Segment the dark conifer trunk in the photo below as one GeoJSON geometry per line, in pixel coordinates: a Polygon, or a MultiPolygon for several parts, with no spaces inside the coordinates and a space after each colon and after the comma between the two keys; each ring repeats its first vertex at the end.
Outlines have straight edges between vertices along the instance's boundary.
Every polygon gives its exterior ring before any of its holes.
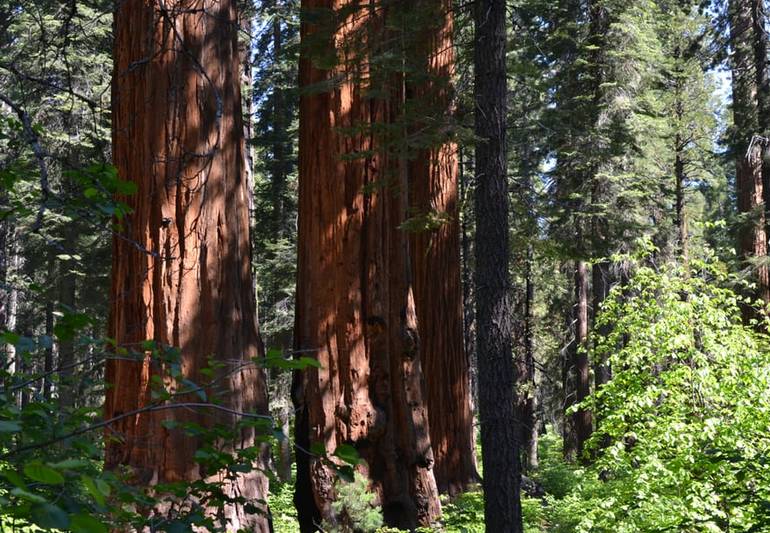
{"type": "Polygon", "coordinates": [[[675,180],[675,222],[677,230],[677,251],[686,263],[688,255],[688,238],[687,223],[685,209],[685,185],[686,179],[685,170],[684,147],[680,134],[675,135],[675,160],[674,164],[675,180]]]}
{"type": "MultiPolygon", "coordinates": [[[[767,26],[767,17],[765,0],[750,0],[752,4],[752,32],[758,117],[758,129],[757,134],[766,137],[770,137],[770,75],[768,69],[769,40],[767,26]]],[[[763,186],[763,199],[765,206],[765,234],[770,236],[770,218],[766,212],[770,206],[770,159],[765,155],[769,146],[765,144],[762,164],[763,186]]]]}
{"type": "Polygon", "coordinates": [[[527,393],[524,408],[522,424],[524,430],[523,439],[525,446],[524,456],[526,460],[525,466],[527,472],[538,469],[538,442],[539,434],[538,411],[538,396],[534,347],[534,334],[535,318],[534,313],[535,283],[533,269],[534,258],[531,245],[527,251],[525,270],[525,280],[524,345],[524,363],[526,374],[525,389],[527,393]]]}
{"type": "MultiPolygon", "coordinates": [[[[584,260],[577,260],[575,270],[575,337],[573,346],[572,361],[575,383],[575,403],[579,404],[590,395],[590,370],[586,343],[587,343],[589,324],[588,301],[589,283],[588,266],[584,260]]],[[[592,416],[589,410],[580,407],[572,416],[576,438],[578,459],[583,460],[584,445],[592,433],[592,416]]]]}
{"type": "Polygon", "coordinates": [[[482,450],[484,468],[485,522],[487,530],[503,533],[515,533],[523,531],[520,496],[520,465],[515,408],[516,396],[516,375],[514,366],[509,271],[510,258],[506,145],[506,2],[502,0],[477,0],[475,4],[475,132],[477,136],[475,210],[477,216],[475,244],[476,274],[475,278],[478,332],[479,404],[482,450]]]}

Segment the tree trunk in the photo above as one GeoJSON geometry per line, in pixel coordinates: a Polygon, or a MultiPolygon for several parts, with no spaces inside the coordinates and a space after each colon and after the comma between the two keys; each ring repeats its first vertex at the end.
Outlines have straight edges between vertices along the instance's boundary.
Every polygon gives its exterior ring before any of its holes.
{"type": "MultiPolygon", "coordinates": [[[[11,243],[9,247],[10,259],[8,266],[8,278],[10,282],[5,327],[8,332],[16,332],[20,299],[20,292],[16,285],[17,281],[15,277],[18,275],[22,265],[22,259],[19,252],[18,236],[16,231],[11,231],[10,234],[11,243]]],[[[21,372],[19,357],[14,344],[8,344],[6,348],[7,352],[7,362],[9,373],[21,372]]]]}
{"type": "MultiPolygon", "coordinates": [[[[768,71],[768,64],[769,40],[767,30],[767,16],[765,8],[765,0],[751,0],[752,6],[752,32],[754,59],[755,79],[757,95],[758,121],[758,129],[756,133],[765,137],[770,137],[770,75],[768,71]]],[[[763,183],[763,198],[765,209],[765,231],[766,235],[770,233],[770,218],[767,214],[767,210],[770,206],[770,158],[763,155],[762,165],[763,183]]],[[[765,145],[765,153],[768,147],[765,145]]]]}
{"type": "MultiPolygon", "coordinates": [[[[72,407],[75,402],[75,395],[76,386],[73,379],[75,356],[75,344],[73,339],[60,339],[58,347],[59,364],[58,397],[60,408],[65,409],[72,407]]],[[[77,282],[75,274],[71,271],[72,267],[69,261],[59,261],[59,301],[67,312],[76,312],[77,282]]],[[[69,249],[75,249],[75,237],[68,227],[65,231],[65,246],[69,249]]]]}
{"type": "MultiPolygon", "coordinates": [[[[53,383],[54,353],[52,340],[54,335],[54,302],[51,294],[49,294],[46,302],[45,311],[45,334],[48,338],[48,344],[45,349],[44,362],[43,396],[46,402],[51,400],[53,388],[53,383]]],[[[47,274],[49,282],[53,281],[56,274],[55,264],[56,265],[54,254],[49,251],[47,274]]]]}
{"type": "Polygon", "coordinates": [[[677,231],[677,243],[678,253],[686,264],[688,255],[688,236],[686,215],[685,208],[685,186],[686,178],[685,171],[684,148],[681,138],[681,136],[678,132],[675,138],[675,161],[674,165],[675,175],[675,212],[677,231]]]}
{"type": "MultiPolygon", "coordinates": [[[[286,217],[285,198],[287,182],[287,177],[286,161],[288,156],[285,149],[287,123],[286,100],[283,87],[275,86],[272,93],[273,134],[272,153],[273,157],[272,166],[271,194],[274,223],[274,229],[276,236],[280,237],[285,234],[287,222],[286,217]]],[[[272,25],[273,41],[273,53],[276,61],[281,61],[283,50],[283,36],[280,17],[274,16],[272,25]]]]}
{"type": "MultiPolygon", "coordinates": [[[[754,0],[730,0],[728,7],[732,53],[732,77],[734,132],[733,146],[736,159],[736,180],[738,211],[747,217],[739,230],[739,249],[741,257],[748,261],[765,257],[767,252],[767,241],[762,166],[763,142],[754,142],[754,135],[758,133],[760,126],[757,77],[761,69],[757,69],[756,42],[754,38],[754,0]]],[[[767,264],[751,265],[755,273],[754,279],[757,285],[756,297],[770,303],[770,277],[767,264]]],[[[745,317],[752,316],[748,309],[745,317]]]]}
{"type": "MultiPolygon", "coordinates": [[[[9,220],[0,220],[0,329],[11,331],[8,326],[9,312],[11,300],[12,285],[10,282],[10,257],[12,252],[13,240],[13,235],[12,226],[9,220]]],[[[8,347],[5,343],[0,343],[0,368],[9,370],[10,366],[8,347]]],[[[6,195],[0,195],[0,206],[7,208],[8,200],[6,195]]]]}
{"type": "Polygon", "coordinates": [[[413,16],[424,38],[419,40],[417,69],[421,77],[427,72],[427,80],[414,82],[412,108],[420,111],[416,129],[433,145],[417,152],[409,167],[411,215],[440,220],[437,225],[411,232],[410,243],[422,363],[426,384],[426,400],[429,417],[431,442],[435,459],[434,474],[440,492],[456,495],[478,480],[475,464],[468,360],[464,351],[462,293],[460,265],[460,234],[458,200],[458,170],[457,145],[446,138],[450,119],[454,63],[452,1],[448,0],[422,0],[413,16]]]}
{"type": "Polygon", "coordinates": [[[367,464],[361,467],[379,498],[387,524],[408,529],[433,522],[441,512],[433,472],[427,412],[424,401],[422,372],[406,235],[399,229],[408,207],[404,158],[398,161],[389,154],[379,126],[393,122],[400,110],[393,108],[403,97],[400,83],[386,88],[380,76],[370,75],[369,52],[374,53],[383,36],[388,7],[375,10],[348,0],[306,0],[301,3],[304,13],[339,17],[332,31],[306,20],[301,29],[300,87],[307,88],[300,98],[298,279],[295,336],[298,351],[316,357],[322,368],[302,370],[295,375],[297,490],[295,497],[302,531],[315,531],[314,522],[323,518],[334,523],[334,473],[328,466],[303,451],[318,443],[331,455],[340,444],[353,445],[367,464]],[[316,53],[325,58],[336,53],[340,64],[325,69],[316,53]],[[376,96],[388,92],[391,98],[376,96]]]}
{"type": "MultiPolygon", "coordinates": [[[[248,209],[250,216],[250,231],[253,231],[255,204],[254,195],[255,191],[254,168],[254,149],[252,145],[253,133],[253,72],[251,58],[251,40],[244,42],[239,42],[239,52],[241,67],[241,86],[245,94],[242,98],[243,116],[243,130],[245,150],[245,170],[247,187],[248,209]]],[[[243,4],[239,14],[241,31],[245,34],[251,36],[253,30],[252,17],[254,5],[252,0],[242,0],[243,4]]]]}
{"type": "MultiPolygon", "coordinates": [[[[610,271],[610,262],[605,260],[601,260],[592,265],[592,286],[593,300],[592,304],[593,310],[594,322],[601,311],[601,307],[608,296],[611,288],[610,271]]],[[[611,369],[607,360],[598,361],[594,370],[594,378],[596,390],[611,380],[611,369]]],[[[606,325],[599,328],[596,332],[599,335],[604,336],[610,333],[611,328],[606,325]]]]}
{"type": "MultiPolygon", "coordinates": [[[[575,378],[575,403],[579,404],[590,395],[590,370],[586,344],[588,335],[588,293],[589,287],[588,270],[586,262],[580,259],[576,263],[575,276],[575,296],[576,300],[575,315],[575,336],[573,352],[573,370],[575,378]]],[[[591,412],[586,409],[579,409],[572,415],[576,438],[578,459],[583,459],[584,445],[592,433],[592,419],[591,412]]]]}
{"type": "MultiPolygon", "coordinates": [[[[221,365],[215,376],[216,387],[206,388],[221,406],[238,413],[267,413],[265,377],[252,360],[263,355],[257,327],[250,261],[248,200],[240,91],[240,61],[237,40],[238,23],[235,0],[153,1],[127,0],[119,3],[114,16],[113,155],[120,178],[135,182],[138,192],[121,198],[134,210],[120,221],[122,231],[114,238],[109,333],[121,347],[133,348],[146,339],[179,348],[182,377],[200,385],[206,383],[201,371],[212,357],[221,365]]],[[[105,468],[132,467],[136,484],[205,479],[222,483],[225,494],[241,496],[249,503],[266,511],[267,485],[264,453],[258,455],[254,469],[227,481],[224,472],[207,472],[194,461],[198,440],[181,429],[169,428],[166,421],[232,428],[241,417],[211,410],[167,410],[141,413],[119,420],[108,429],[105,468]]],[[[152,377],[164,371],[163,363],[147,354],[142,361],[108,360],[105,373],[109,384],[104,415],[108,418],[156,404],[151,395],[152,377]]],[[[217,511],[231,530],[269,531],[267,515],[247,513],[242,504],[230,504],[217,511]]],[[[243,428],[235,440],[224,445],[227,452],[256,445],[254,428],[243,428]]]]}
{"type": "Polygon", "coordinates": [[[479,405],[483,464],[484,468],[485,522],[487,530],[503,533],[523,531],[520,495],[520,466],[515,408],[516,392],[516,376],[512,351],[513,343],[511,322],[510,283],[508,267],[510,262],[509,242],[506,143],[506,2],[502,0],[477,0],[475,4],[475,30],[474,55],[475,77],[475,133],[479,140],[476,146],[476,188],[475,192],[476,232],[475,240],[479,386],[479,405]]]}
{"type": "Polygon", "coordinates": [[[538,411],[538,401],[534,347],[534,297],[535,285],[533,277],[533,263],[534,259],[531,245],[527,251],[525,270],[524,356],[524,360],[526,372],[526,388],[527,394],[524,407],[523,427],[525,431],[524,438],[525,447],[526,471],[529,472],[538,469],[538,440],[539,436],[538,411]]]}
{"type": "MultiPolygon", "coordinates": [[[[469,234],[468,219],[473,213],[465,212],[460,214],[461,218],[461,264],[463,295],[463,308],[464,348],[469,367],[470,395],[472,406],[477,397],[477,369],[476,360],[475,305],[473,291],[472,238],[469,234]]],[[[464,203],[466,198],[468,187],[462,148],[459,147],[459,181],[460,197],[464,203]]]]}

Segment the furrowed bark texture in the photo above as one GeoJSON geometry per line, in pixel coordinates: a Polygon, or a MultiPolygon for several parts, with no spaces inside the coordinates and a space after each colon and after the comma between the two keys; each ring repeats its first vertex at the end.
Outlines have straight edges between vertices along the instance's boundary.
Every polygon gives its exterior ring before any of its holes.
{"type": "Polygon", "coordinates": [[[426,385],[426,400],[429,416],[431,442],[436,462],[434,472],[440,492],[454,495],[464,491],[468,485],[479,480],[476,470],[468,359],[464,350],[458,195],[458,147],[449,137],[454,61],[452,2],[448,0],[425,0],[417,3],[418,8],[415,17],[425,38],[418,39],[419,71],[428,73],[425,80],[414,80],[413,111],[420,114],[416,137],[426,136],[424,143],[430,147],[418,150],[409,167],[411,215],[436,217],[441,221],[437,225],[412,233],[410,240],[422,362],[426,385]]]}
{"type": "MultiPolygon", "coordinates": [[[[139,342],[148,339],[180,348],[182,375],[199,385],[207,381],[200,373],[211,356],[223,365],[207,394],[223,406],[244,413],[266,413],[267,407],[263,374],[251,361],[263,351],[257,328],[250,262],[248,206],[239,80],[238,25],[235,0],[126,0],[119,2],[114,17],[113,154],[120,178],[135,182],[139,192],[123,199],[134,211],[121,221],[122,231],[114,238],[110,333],[120,346],[141,350],[139,342]]],[[[255,468],[264,468],[264,454],[260,455],[253,471],[239,475],[234,482],[225,482],[222,473],[205,471],[193,459],[198,442],[180,429],[167,429],[162,423],[167,420],[195,422],[205,426],[234,424],[237,419],[218,412],[171,409],[126,417],[107,429],[106,468],[131,467],[138,484],[204,479],[224,482],[226,493],[240,495],[259,507],[258,499],[267,499],[267,478],[255,468]]],[[[107,366],[106,418],[152,405],[151,378],[164,369],[147,354],[143,361],[109,360],[107,366]]],[[[269,531],[265,514],[248,515],[239,504],[215,511],[233,530],[269,531]]],[[[255,444],[254,429],[243,429],[226,449],[240,449],[255,444]]],[[[191,400],[186,395],[176,401],[191,400]]]]}
{"type": "Polygon", "coordinates": [[[506,2],[502,0],[477,0],[475,4],[475,132],[479,140],[476,146],[476,174],[475,211],[477,216],[476,235],[476,285],[478,338],[479,404],[483,463],[484,467],[485,521],[487,530],[504,533],[523,531],[520,492],[520,469],[516,418],[514,408],[516,379],[512,349],[512,338],[509,266],[508,203],[505,138],[506,96],[506,2]]]}
{"type": "MultiPolygon", "coordinates": [[[[575,317],[575,336],[573,352],[573,369],[575,376],[575,402],[580,403],[590,395],[590,372],[588,355],[586,351],[586,344],[588,336],[588,299],[589,283],[587,262],[578,259],[576,263],[575,278],[575,296],[576,300],[575,317]]],[[[577,450],[578,458],[583,460],[584,445],[592,431],[592,413],[585,409],[578,409],[572,416],[577,439],[577,450]]]]}
{"type": "MultiPolygon", "coordinates": [[[[765,74],[757,75],[763,70],[767,59],[758,70],[756,52],[757,42],[753,37],[755,26],[754,15],[758,9],[752,0],[731,0],[728,4],[730,28],[733,109],[735,131],[733,144],[736,160],[736,181],[738,210],[748,218],[741,226],[738,237],[740,254],[744,259],[761,258],[767,255],[767,240],[762,169],[763,143],[752,141],[754,135],[760,133],[760,105],[764,100],[758,100],[758,82],[763,85],[762,89],[766,90],[765,74]]],[[[756,297],[770,303],[770,276],[767,265],[754,266],[754,280],[757,285],[756,297]]],[[[761,123],[767,123],[764,116],[761,123]]],[[[747,318],[752,314],[746,311],[747,318]]]]}
{"type": "MultiPolygon", "coordinates": [[[[767,17],[765,0],[751,0],[752,18],[752,40],[754,56],[755,81],[757,89],[758,123],[759,128],[757,133],[765,137],[770,136],[770,75],[768,68],[770,41],[767,31],[767,17]]],[[[762,165],[763,181],[763,200],[765,204],[765,233],[769,234],[770,230],[767,210],[770,205],[770,160],[763,157],[762,165]]]]}
{"type": "Polygon", "coordinates": [[[524,452],[526,473],[536,470],[539,464],[538,457],[539,424],[538,415],[538,391],[536,377],[536,371],[534,345],[534,328],[536,319],[534,314],[535,296],[535,283],[533,269],[534,257],[532,245],[528,247],[525,270],[525,286],[524,337],[523,342],[524,354],[523,361],[524,373],[519,372],[519,379],[526,383],[526,395],[520,392],[522,438],[522,442],[525,448],[524,452]]]}
{"type": "MultiPolygon", "coordinates": [[[[394,121],[401,85],[369,71],[368,61],[381,39],[387,7],[374,8],[345,0],[306,0],[301,4],[307,16],[302,25],[300,124],[298,277],[295,336],[297,349],[318,359],[322,369],[306,369],[295,376],[294,397],[297,406],[296,441],[303,449],[319,442],[330,455],[340,444],[352,444],[369,466],[363,468],[380,500],[387,524],[407,529],[434,521],[440,515],[423,387],[415,305],[411,286],[407,235],[397,227],[405,220],[408,186],[402,162],[387,153],[379,126],[394,121]],[[337,54],[337,66],[325,68],[314,54],[337,54]],[[392,96],[389,100],[370,92],[384,87],[392,96]]],[[[330,468],[298,448],[296,500],[302,531],[314,531],[313,521],[335,520],[333,509],[335,475],[330,468]]]]}

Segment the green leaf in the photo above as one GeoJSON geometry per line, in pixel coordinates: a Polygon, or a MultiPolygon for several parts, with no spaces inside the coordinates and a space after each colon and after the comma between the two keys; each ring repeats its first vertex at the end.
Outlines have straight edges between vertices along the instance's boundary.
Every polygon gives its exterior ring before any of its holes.
{"type": "Polygon", "coordinates": [[[30,491],[18,487],[11,490],[11,494],[15,496],[32,502],[41,503],[46,502],[45,498],[36,494],[30,492],[30,491]]]}
{"type": "Polygon", "coordinates": [[[108,533],[108,527],[97,519],[85,514],[71,515],[70,529],[75,533],[108,533]]]}
{"type": "Polygon", "coordinates": [[[32,480],[51,485],[56,485],[63,484],[65,480],[61,473],[48,466],[38,462],[30,462],[25,465],[23,470],[25,475],[32,480]]]}
{"type": "Polygon", "coordinates": [[[45,529],[67,529],[70,523],[68,515],[62,509],[50,503],[43,503],[33,506],[30,512],[32,520],[38,526],[45,529]]]}
{"type": "Polygon", "coordinates": [[[96,479],[95,482],[96,486],[100,493],[107,497],[111,494],[111,488],[109,484],[103,480],[101,479],[96,479]]]}
{"type": "Polygon", "coordinates": [[[18,334],[9,331],[5,332],[1,335],[3,341],[8,344],[15,345],[19,342],[21,338],[18,334]]]}
{"type": "Polygon", "coordinates": [[[296,368],[301,370],[310,367],[318,368],[319,370],[322,366],[320,362],[313,358],[307,357],[301,357],[297,360],[297,366],[296,368]]]}
{"type": "Polygon", "coordinates": [[[81,476],[81,481],[83,485],[86,490],[94,499],[99,505],[104,506],[105,504],[105,495],[97,487],[95,480],[93,478],[83,475],[85,476],[81,476]]]}
{"type": "Polygon", "coordinates": [[[335,450],[333,454],[334,456],[351,465],[357,465],[360,461],[360,457],[356,449],[352,445],[346,444],[340,444],[335,450]]]}
{"type": "Polygon", "coordinates": [[[65,470],[78,469],[89,465],[87,461],[80,459],[65,459],[67,460],[60,461],[56,463],[51,463],[50,466],[55,469],[60,470],[65,470]]]}
{"type": "Polygon", "coordinates": [[[26,490],[27,486],[21,476],[14,470],[6,470],[1,473],[8,481],[17,487],[26,490]]]}
{"type": "Polygon", "coordinates": [[[84,190],[84,196],[89,199],[93,199],[99,195],[99,191],[96,189],[91,187],[84,190]]]}

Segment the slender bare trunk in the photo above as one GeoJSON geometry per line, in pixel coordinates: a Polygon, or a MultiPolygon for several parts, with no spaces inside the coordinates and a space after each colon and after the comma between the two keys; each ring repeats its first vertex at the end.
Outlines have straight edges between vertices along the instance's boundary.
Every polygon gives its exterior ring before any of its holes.
{"type": "MultiPolygon", "coordinates": [[[[575,378],[575,401],[578,405],[590,395],[590,375],[589,360],[587,350],[588,326],[588,299],[589,283],[587,262],[579,259],[576,263],[575,276],[575,297],[576,301],[575,314],[575,335],[572,366],[575,378]]],[[[572,416],[576,437],[578,458],[583,459],[584,446],[592,431],[592,416],[589,410],[580,407],[572,416]]]]}

